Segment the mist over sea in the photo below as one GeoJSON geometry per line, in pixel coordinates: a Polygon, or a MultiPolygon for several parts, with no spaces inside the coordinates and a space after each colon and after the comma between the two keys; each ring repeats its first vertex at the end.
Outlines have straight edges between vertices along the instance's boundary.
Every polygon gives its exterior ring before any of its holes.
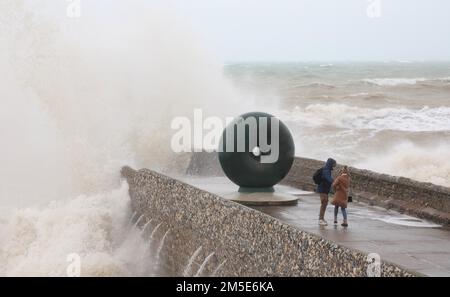
{"type": "Polygon", "coordinates": [[[120,178],[120,170],[125,164],[137,168],[152,168],[159,171],[182,171],[189,160],[177,158],[169,145],[172,135],[171,122],[174,117],[192,114],[194,108],[202,107],[206,114],[219,115],[237,105],[230,103],[237,98],[230,84],[223,76],[221,64],[211,57],[187,28],[178,22],[172,11],[154,5],[149,11],[147,1],[124,2],[117,0],[103,2],[109,9],[95,3],[84,3],[83,18],[69,19],[66,14],[68,2],[49,0],[1,0],[0,5],[0,75],[1,79],[0,96],[1,103],[0,114],[0,276],[66,276],[74,254],[81,260],[81,276],[154,276],[157,265],[152,259],[154,252],[147,238],[131,222],[132,214],[127,184],[120,178]]]}
{"type": "Polygon", "coordinates": [[[387,62],[295,63],[243,63],[226,65],[225,71],[236,87],[253,100],[256,107],[259,103],[284,120],[293,133],[296,144],[296,155],[301,156],[322,159],[333,157],[341,163],[385,173],[409,177],[421,181],[450,186],[450,62],[385,61],[387,62]]]}

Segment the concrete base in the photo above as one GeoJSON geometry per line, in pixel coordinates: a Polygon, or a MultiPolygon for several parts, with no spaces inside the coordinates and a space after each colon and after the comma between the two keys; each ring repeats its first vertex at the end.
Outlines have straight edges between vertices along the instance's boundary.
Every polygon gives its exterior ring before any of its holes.
{"type": "Polygon", "coordinates": [[[238,191],[240,193],[271,193],[275,191],[274,188],[275,187],[240,187],[238,191]]]}
{"type": "Polygon", "coordinates": [[[299,198],[292,195],[276,192],[268,192],[246,193],[232,192],[234,193],[225,194],[223,198],[229,199],[233,201],[244,205],[255,206],[267,206],[296,205],[298,202],[299,198]]]}

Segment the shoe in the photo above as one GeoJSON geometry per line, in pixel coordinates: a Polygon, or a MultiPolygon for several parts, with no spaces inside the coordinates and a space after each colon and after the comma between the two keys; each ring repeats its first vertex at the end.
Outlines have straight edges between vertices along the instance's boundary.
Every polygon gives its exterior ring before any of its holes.
{"type": "Polygon", "coordinates": [[[327,226],[328,224],[325,220],[321,219],[320,221],[319,219],[319,225],[322,226],[327,226]]]}
{"type": "Polygon", "coordinates": [[[338,223],[335,219],[334,224],[335,225],[339,224],[338,223]]]}
{"type": "Polygon", "coordinates": [[[348,227],[348,224],[346,223],[342,223],[341,226],[346,227],[348,227]]]}

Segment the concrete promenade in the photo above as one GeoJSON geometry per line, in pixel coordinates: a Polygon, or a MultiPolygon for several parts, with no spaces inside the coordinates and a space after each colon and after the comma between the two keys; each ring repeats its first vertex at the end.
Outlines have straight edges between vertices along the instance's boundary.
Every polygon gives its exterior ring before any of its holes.
{"type": "MultiPolygon", "coordinates": [[[[289,186],[275,186],[276,192],[285,195],[293,195],[299,198],[298,205],[280,206],[253,206],[251,207],[272,216],[302,230],[315,234],[344,246],[367,253],[378,253],[382,259],[401,266],[409,270],[428,276],[450,276],[450,231],[437,224],[378,207],[369,206],[363,203],[349,203],[348,211],[349,219],[349,228],[341,228],[342,214],[338,215],[339,225],[333,226],[333,216],[334,206],[329,205],[326,216],[329,225],[324,227],[318,226],[318,214],[320,203],[319,197],[314,193],[302,191],[289,186]]],[[[180,179],[199,188],[224,197],[235,197],[238,187],[223,177],[200,178],[194,177],[181,177],[180,179]]]]}

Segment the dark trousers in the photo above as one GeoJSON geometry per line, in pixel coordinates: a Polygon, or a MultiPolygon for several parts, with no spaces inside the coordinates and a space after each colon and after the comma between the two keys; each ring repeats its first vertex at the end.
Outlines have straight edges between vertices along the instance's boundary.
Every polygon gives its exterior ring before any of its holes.
{"type": "Polygon", "coordinates": [[[328,194],[322,193],[320,193],[321,206],[320,208],[319,219],[323,220],[324,218],[325,213],[328,203],[328,194]]]}

